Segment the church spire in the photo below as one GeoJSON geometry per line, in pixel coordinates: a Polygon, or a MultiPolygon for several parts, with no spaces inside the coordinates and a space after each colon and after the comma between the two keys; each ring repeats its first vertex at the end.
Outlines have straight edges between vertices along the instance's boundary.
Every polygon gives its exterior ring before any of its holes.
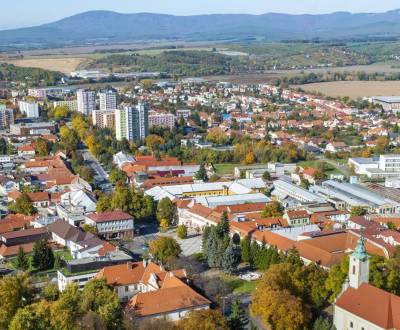
{"type": "Polygon", "coordinates": [[[358,240],[356,248],[350,257],[349,272],[349,283],[350,287],[357,289],[362,283],[369,283],[369,260],[364,243],[364,239],[362,235],[358,240]]]}

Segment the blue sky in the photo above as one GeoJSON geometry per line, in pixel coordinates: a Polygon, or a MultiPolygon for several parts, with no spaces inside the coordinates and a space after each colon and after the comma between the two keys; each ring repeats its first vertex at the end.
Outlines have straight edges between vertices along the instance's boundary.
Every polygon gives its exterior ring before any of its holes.
{"type": "Polygon", "coordinates": [[[246,13],[259,14],[268,12],[301,13],[324,13],[336,11],[367,12],[378,12],[400,8],[400,0],[282,0],[158,0],[1,0],[1,11],[10,15],[1,15],[0,24],[0,29],[37,25],[88,10],[110,10],[129,13],[140,12],[151,12],[184,15],[218,13],[246,13]]]}

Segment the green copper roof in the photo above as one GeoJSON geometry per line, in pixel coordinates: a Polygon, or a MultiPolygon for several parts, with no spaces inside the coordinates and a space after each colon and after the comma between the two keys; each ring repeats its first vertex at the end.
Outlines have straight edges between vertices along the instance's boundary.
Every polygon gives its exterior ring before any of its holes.
{"type": "Polygon", "coordinates": [[[362,261],[366,260],[368,256],[366,252],[366,250],[363,241],[364,241],[362,237],[359,238],[356,248],[353,253],[352,256],[362,261]]]}

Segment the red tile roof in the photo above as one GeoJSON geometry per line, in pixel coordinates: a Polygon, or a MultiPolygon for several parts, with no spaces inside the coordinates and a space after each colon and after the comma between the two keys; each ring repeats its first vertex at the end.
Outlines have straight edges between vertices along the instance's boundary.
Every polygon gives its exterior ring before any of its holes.
{"type": "Polygon", "coordinates": [[[116,210],[118,211],[112,211],[100,213],[94,213],[87,215],[88,218],[97,223],[113,221],[116,221],[129,220],[134,218],[129,214],[125,212],[116,210]]]}
{"type": "Polygon", "coordinates": [[[336,302],[336,306],[345,310],[383,329],[400,329],[400,297],[366,283],[364,283],[357,289],[350,287],[340,296],[336,302]]]}

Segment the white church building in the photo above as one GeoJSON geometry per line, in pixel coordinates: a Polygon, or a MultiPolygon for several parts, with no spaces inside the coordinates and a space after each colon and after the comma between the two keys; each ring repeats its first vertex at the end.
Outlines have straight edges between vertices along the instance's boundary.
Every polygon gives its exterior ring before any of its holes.
{"type": "Polygon", "coordinates": [[[338,297],[334,306],[334,324],[337,330],[393,330],[400,329],[400,297],[383,290],[375,287],[369,283],[369,259],[362,238],[360,238],[357,245],[356,249],[350,257],[349,274],[342,292],[338,297]]]}

